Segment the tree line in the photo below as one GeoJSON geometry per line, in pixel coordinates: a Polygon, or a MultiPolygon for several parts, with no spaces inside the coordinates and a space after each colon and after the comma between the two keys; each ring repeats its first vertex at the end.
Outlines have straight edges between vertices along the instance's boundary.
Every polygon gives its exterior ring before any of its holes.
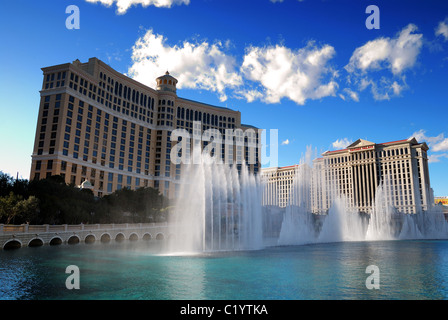
{"type": "Polygon", "coordinates": [[[167,220],[170,209],[169,200],[153,188],[146,187],[135,190],[124,188],[113,193],[99,198],[94,196],[93,191],[86,189],[80,189],[73,185],[66,184],[64,178],[60,176],[52,176],[46,179],[36,180],[16,179],[0,171],[0,224],[20,224],[24,223],[37,224],[124,223],[135,223],[162,222],[167,220]]]}

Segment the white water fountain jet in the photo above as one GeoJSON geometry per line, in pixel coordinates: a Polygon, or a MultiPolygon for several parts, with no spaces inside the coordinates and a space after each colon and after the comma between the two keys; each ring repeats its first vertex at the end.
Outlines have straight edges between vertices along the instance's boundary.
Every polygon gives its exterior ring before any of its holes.
{"type": "Polygon", "coordinates": [[[448,239],[448,223],[445,218],[442,208],[435,206],[426,211],[422,211],[416,214],[406,215],[400,235],[400,239],[448,239]]]}
{"type": "MultiPolygon", "coordinates": [[[[278,220],[277,231],[278,238],[274,239],[276,245],[297,245],[328,242],[389,240],[404,239],[448,239],[448,224],[441,209],[433,206],[426,211],[419,209],[416,214],[405,214],[397,211],[402,191],[386,176],[376,190],[374,202],[371,213],[360,214],[353,204],[353,200],[343,195],[335,184],[322,174],[322,168],[312,168],[310,158],[311,152],[308,148],[306,158],[297,166],[295,177],[290,192],[288,206],[284,209],[283,220],[278,220]],[[326,210],[326,214],[317,214],[315,204],[317,192],[325,192],[328,203],[319,208],[326,210]]],[[[263,218],[265,213],[273,210],[262,210],[262,190],[264,186],[259,177],[249,173],[246,166],[242,163],[240,173],[235,166],[231,167],[202,159],[201,164],[186,166],[182,172],[182,182],[178,194],[175,213],[171,222],[175,239],[170,241],[170,252],[187,253],[260,249],[265,246],[264,231],[271,236],[273,231],[263,218]]]]}
{"type": "Polygon", "coordinates": [[[313,169],[311,166],[311,156],[312,152],[311,148],[307,148],[306,154],[297,167],[289,193],[288,204],[286,208],[278,241],[278,245],[296,245],[307,244],[315,242],[317,237],[316,216],[312,214],[311,191],[313,180],[313,169]]]}
{"type": "Polygon", "coordinates": [[[245,164],[240,165],[242,166],[239,174],[236,165],[231,167],[223,163],[219,163],[207,155],[199,155],[201,160],[199,164],[186,165],[182,171],[181,182],[173,216],[170,222],[174,238],[170,240],[169,253],[195,253],[240,250],[254,250],[263,248],[262,228],[261,184],[259,178],[249,173],[245,164]]]}
{"type": "Polygon", "coordinates": [[[305,207],[299,206],[291,206],[287,206],[282,224],[280,233],[278,241],[278,245],[300,245],[314,243],[316,240],[316,234],[317,236],[315,220],[312,213],[308,211],[305,207]]]}
{"type": "Polygon", "coordinates": [[[393,186],[390,179],[386,177],[382,183],[377,187],[374,204],[369,219],[369,223],[366,235],[366,240],[393,240],[397,238],[397,227],[400,217],[394,206],[394,194],[398,194],[398,190],[393,186]]]}
{"type": "Polygon", "coordinates": [[[366,221],[356,210],[350,209],[349,204],[349,199],[343,196],[337,196],[333,202],[325,219],[318,238],[318,242],[331,242],[354,241],[361,241],[365,240],[366,221]]]}

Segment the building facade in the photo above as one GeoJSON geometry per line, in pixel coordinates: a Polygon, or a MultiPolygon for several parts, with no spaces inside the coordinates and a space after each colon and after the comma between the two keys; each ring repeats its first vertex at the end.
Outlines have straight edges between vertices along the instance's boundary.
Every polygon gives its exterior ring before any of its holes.
{"type": "MultiPolygon", "coordinates": [[[[202,137],[203,132],[210,131],[220,133],[224,138],[227,132],[234,132],[234,137],[228,141],[235,143],[230,148],[221,144],[220,156],[224,159],[231,158],[236,165],[241,166],[244,162],[254,174],[259,171],[258,151],[259,135],[256,127],[241,124],[241,113],[230,109],[211,105],[178,97],[176,88],[177,80],[168,73],[156,79],[156,89],[151,88],[120,73],[96,58],[90,58],[88,62],[82,64],[79,60],[69,63],[42,68],[44,78],[42,88],[31,170],[30,179],[42,179],[54,175],[61,175],[68,184],[80,185],[88,180],[95,195],[100,196],[108,194],[125,187],[136,189],[140,187],[153,187],[170,198],[174,196],[178,187],[183,164],[171,161],[172,149],[181,138],[171,139],[171,134],[175,129],[202,137]]],[[[205,147],[208,141],[201,141],[201,147],[205,147]]]]}
{"type": "Polygon", "coordinates": [[[348,200],[348,206],[361,212],[371,213],[380,187],[384,190],[383,196],[388,199],[382,199],[402,213],[416,213],[430,208],[434,203],[433,193],[430,184],[427,153],[428,147],[425,143],[420,143],[414,138],[377,144],[372,142],[360,139],[350,145],[346,149],[324,152],[321,158],[314,159],[312,168],[305,164],[276,168],[262,168],[262,174],[265,184],[262,204],[283,207],[290,205],[298,205],[315,214],[326,214],[337,196],[345,196],[348,200]]]}
{"type": "Polygon", "coordinates": [[[422,210],[428,210],[434,203],[433,193],[430,184],[427,153],[428,147],[424,142],[420,143],[414,138],[377,144],[366,140],[360,139],[349,145],[346,149],[326,152],[313,162],[317,172],[316,176],[321,188],[313,188],[314,212],[324,212],[328,210],[334,197],[338,195],[345,195],[349,200],[350,207],[356,208],[361,212],[371,213],[378,187],[382,184],[391,200],[391,205],[403,213],[416,213],[422,210]]]}
{"type": "Polygon", "coordinates": [[[277,206],[282,208],[286,207],[289,203],[291,191],[298,169],[298,165],[291,165],[293,166],[262,168],[261,171],[261,176],[263,180],[264,184],[263,196],[262,205],[267,206],[277,206]]]}

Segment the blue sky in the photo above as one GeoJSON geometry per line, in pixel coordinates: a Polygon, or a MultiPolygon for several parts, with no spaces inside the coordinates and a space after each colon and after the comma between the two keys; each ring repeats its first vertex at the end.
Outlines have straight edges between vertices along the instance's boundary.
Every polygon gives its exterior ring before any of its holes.
{"type": "Polygon", "coordinates": [[[297,164],[309,146],[318,153],[328,150],[342,148],[348,143],[361,138],[378,143],[414,137],[429,144],[431,182],[436,196],[448,196],[448,123],[446,119],[448,103],[448,1],[415,1],[257,0],[250,1],[222,0],[16,0],[0,2],[0,26],[2,49],[0,53],[0,170],[26,179],[29,175],[42,79],[42,67],[79,60],[85,62],[91,57],[98,57],[115,69],[155,88],[154,78],[167,70],[179,80],[178,96],[241,111],[243,122],[265,129],[279,129],[279,166],[297,164]],[[65,12],[68,5],[77,5],[80,11],[80,29],[67,30],[65,23],[68,16],[65,12]],[[367,6],[373,4],[379,8],[380,29],[366,29],[367,6]]]}

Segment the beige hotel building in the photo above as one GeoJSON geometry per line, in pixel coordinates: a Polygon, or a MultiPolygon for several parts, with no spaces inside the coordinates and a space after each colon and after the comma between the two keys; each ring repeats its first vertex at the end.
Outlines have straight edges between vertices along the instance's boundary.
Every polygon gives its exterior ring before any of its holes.
{"type": "Polygon", "coordinates": [[[263,199],[262,204],[266,206],[277,206],[283,208],[287,206],[290,202],[289,202],[293,184],[297,173],[299,165],[293,165],[291,166],[279,167],[261,168],[261,176],[264,182],[263,199]]]}
{"type": "Polygon", "coordinates": [[[422,210],[427,210],[434,204],[434,198],[430,183],[427,152],[429,147],[424,142],[420,143],[414,138],[377,144],[360,138],[343,150],[329,151],[323,153],[322,157],[314,160],[312,170],[303,170],[303,173],[310,175],[302,180],[308,185],[309,194],[300,189],[294,190],[294,178],[300,166],[307,166],[305,164],[280,168],[262,168],[262,175],[267,182],[263,199],[264,205],[275,205],[284,208],[292,197],[300,197],[304,195],[310,199],[305,203],[314,214],[325,214],[329,209],[336,195],[345,195],[349,200],[349,206],[361,212],[370,213],[374,204],[378,186],[386,181],[386,185],[389,203],[401,213],[416,213],[422,210]],[[303,195],[296,195],[298,191],[303,195]]]}
{"type": "Polygon", "coordinates": [[[317,174],[323,188],[313,191],[313,199],[315,211],[327,211],[335,194],[343,194],[349,199],[351,207],[356,208],[361,212],[370,212],[374,204],[376,192],[381,182],[387,190],[389,203],[401,213],[416,213],[422,210],[428,210],[434,203],[433,191],[430,186],[427,152],[429,148],[425,142],[420,143],[414,138],[377,144],[360,138],[343,150],[329,151],[322,154],[323,157],[315,160],[314,165],[317,169],[317,174]]]}
{"type": "MultiPolygon", "coordinates": [[[[156,89],[151,88],[120,73],[96,58],[90,58],[88,62],[82,64],[79,60],[69,63],[43,68],[43,81],[31,170],[30,179],[42,179],[54,175],[60,175],[65,178],[66,183],[79,186],[87,180],[91,185],[95,196],[103,196],[125,187],[135,190],[141,187],[154,187],[166,196],[173,198],[178,188],[183,164],[176,164],[170,159],[171,149],[177,142],[170,139],[172,131],[176,129],[184,129],[190,133],[212,129],[218,130],[224,137],[226,129],[232,129],[236,133],[234,140],[242,142],[229,150],[222,145],[222,158],[231,157],[239,167],[244,159],[251,172],[257,173],[260,167],[257,147],[253,149],[254,153],[249,152],[250,146],[258,146],[259,139],[258,130],[253,126],[241,124],[241,113],[230,109],[211,105],[178,97],[176,89],[177,81],[168,72],[155,80],[156,89]],[[249,157],[255,157],[256,161],[249,161],[249,157]]],[[[201,142],[203,147],[208,142],[201,142]]]]}

